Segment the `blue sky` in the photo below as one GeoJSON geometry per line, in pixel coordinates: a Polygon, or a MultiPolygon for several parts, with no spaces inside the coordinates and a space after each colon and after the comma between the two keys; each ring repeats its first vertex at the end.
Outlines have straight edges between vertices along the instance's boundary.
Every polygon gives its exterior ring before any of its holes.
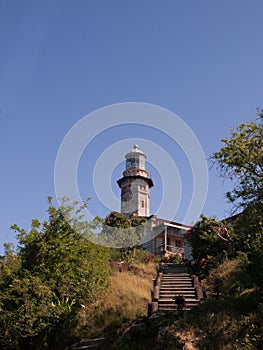
{"type": "MultiPolygon", "coordinates": [[[[246,1],[242,0],[230,1],[181,1],[177,0],[93,1],[80,0],[76,1],[0,0],[0,131],[1,153],[1,197],[0,244],[6,241],[14,241],[14,233],[8,228],[14,223],[28,229],[32,218],[45,219],[48,195],[55,196],[54,183],[54,167],[58,149],[67,132],[84,116],[100,108],[113,104],[133,101],[154,104],[170,110],[184,120],[196,135],[208,159],[221,145],[220,139],[229,135],[229,128],[256,117],[256,107],[262,107],[263,43],[262,17],[263,7],[262,0],[246,1]]],[[[95,215],[105,216],[109,209],[100,203],[93,188],[92,173],[96,160],[104,150],[112,144],[124,139],[148,139],[160,145],[174,158],[182,180],[182,204],[175,219],[181,221],[189,201],[192,183],[189,167],[181,151],[165,136],[149,128],[132,125],[115,127],[97,136],[82,155],[78,171],[79,186],[82,197],[92,196],[91,209],[95,215]]],[[[230,208],[223,195],[230,185],[219,178],[217,170],[213,169],[209,171],[209,189],[206,203],[202,211],[208,215],[215,215],[219,218],[228,216],[230,208]]],[[[149,165],[155,184],[152,194],[152,211],[156,211],[161,198],[163,169],[155,169],[153,158],[149,165]]],[[[121,175],[123,165],[117,163],[111,176],[112,190],[118,197],[118,188],[114,183],[121,175]]],[[[129,150],[123,148],[123,155],[129,150]]]]}

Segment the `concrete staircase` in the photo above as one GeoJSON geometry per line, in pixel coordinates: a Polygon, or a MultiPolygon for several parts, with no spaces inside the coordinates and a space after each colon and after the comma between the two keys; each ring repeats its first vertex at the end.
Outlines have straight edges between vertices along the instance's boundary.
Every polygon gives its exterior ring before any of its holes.
{"type": "Polygon", "coordinates": [[[173,264],[167,263],[162,265],[162,275],[160,281],[159,293],[158,304],[158,314],[169,311],[170,312],[177,312],[177,306],[175,302],[175,297],[179,295],[183,296],[185,300],[184,310],[189,310],[200,303],[200,298],[199,300],[196,289],[194,285],[194,280],[189,273],[186,265],[182,264],[173,264]]]}

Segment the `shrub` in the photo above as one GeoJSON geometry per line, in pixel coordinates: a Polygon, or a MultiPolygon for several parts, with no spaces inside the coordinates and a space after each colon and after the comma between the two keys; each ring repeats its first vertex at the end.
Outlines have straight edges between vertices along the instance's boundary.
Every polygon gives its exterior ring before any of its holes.
{"type": "Polygon", "coordinates": [[[181,263],[183,259],[182,255],[178,254],[172,254],[174,255],[170,255],[169,258],[169,262],[172,263],[179,264],[181,263]]]}
{"type": "Polygon", "coordinates": [[[18,232],[19,246],[17,254],[8,247],[3,260],[0,265],[0,348],[9,350],[38,349],[60,349],[64,347],[65,341],[71,337],[77,320],[78,311],[84,306],[90,304],[94,299],[103,294],[107,286],[107,280],[109,267],[107,256],[103,248],[85,239],[68,223],[60,209],[53,208],[50,198],[49,215],[49,221],[41,224],[36,220],[32,220],[32,229],[28,232],[14,225],[14,229],[18,232]]]}
{"type": "Polygon", "coordinates": [[[236,258],[231,260],[227,260],[216,268],[210,271],[209,275],[206,280],[205,284],[208,291],[214,296],[219,297],[219,295],[224,298],[231,296],[239,296],[243,294],[246,290],[253,287],[253,281],[250,276],[246,272],[246,267],[248,264],[248,260],[245,253],[240,253],[236,258]]]}
{"type": "Polygon", "coordinates": [[[168,263],[169,263],[170,259],[169,260],[169,256],[162,256],[161,258],[161,262],[168,263]]]}

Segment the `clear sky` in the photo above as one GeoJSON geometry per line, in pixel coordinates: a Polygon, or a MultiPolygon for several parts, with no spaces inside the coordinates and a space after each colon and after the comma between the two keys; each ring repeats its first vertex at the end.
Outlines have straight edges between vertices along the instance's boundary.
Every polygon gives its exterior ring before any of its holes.
{"type": "MultiPolygon", "coordinates": [[[[114,1],[88,0],[0,0],[0,131],[1,153],[1,188],[0,243],[14,241],[14,233],[8,228],[14,223],[28,229],[32,218],[45,219],[48,195],[55,197],[54,180],[54,169],[58,150],[66,134],[81,118],[98,109],[113,104],[133,101],[158,105],[175,113],[190,127],[200,142],[207,159],[221,147],[220,139],[229,135],[229,128],[256,117],[256,107],[262,107],[263,55],[263,33],[262,24],[263,2],[259,0],[184,1],[176,0],[157,1],[153,0],[114,1]]],[[[158,130],[135,124],[112,127],[96,136],[82,155],[78,170],[78,183],[82,198],[92,197],[90,209],[94,215],[105,216],[111,210],[120,210],[115,207],[109,208],[100,202],[94,189],[93,172],[97,160],[103,152],[117,142],[128,141],[120,144],[123,155],[133,146],[133,140],[148,139],[170,154],[176,164],[182,183],[182,199],[175,220],[182,221],[191,196],[192,179],[189,175],[191,169],[185,160],[181,150],[158,130]]],[[[212,168],[209,172],[209,188],[206,202],[202,212],[222,218],[228,216],[230,208],[223,195],[229,187],[218,175],[216,170],[212,168]]],[[[155,183],[152,193],[152,213],[156,211],[162,198],[163,180],[166,170],[158,168],[152,156],[148,164],[155,183]]],[[[107,174],[113,193],[118,197],[119,191],[115,181],[120,178],[124,165],[117,163],[112,174],[107,174]]]]}

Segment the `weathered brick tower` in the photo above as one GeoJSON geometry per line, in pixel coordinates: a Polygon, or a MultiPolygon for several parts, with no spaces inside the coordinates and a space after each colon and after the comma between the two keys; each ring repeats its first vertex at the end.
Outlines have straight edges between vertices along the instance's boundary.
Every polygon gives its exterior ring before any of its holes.
{"type": "Polygon", "coordinates": [[[125,155],[126,163],[126,169],[123,173],[123,177],[117,181],[118,184],[121,189],[121,213],[129,217],[135,215],[146,217],[150,217],[150,189],[153,185],[153,182],[145,168],[146,155],[140,150],[136,144],[133,149],[125,155]]]}

